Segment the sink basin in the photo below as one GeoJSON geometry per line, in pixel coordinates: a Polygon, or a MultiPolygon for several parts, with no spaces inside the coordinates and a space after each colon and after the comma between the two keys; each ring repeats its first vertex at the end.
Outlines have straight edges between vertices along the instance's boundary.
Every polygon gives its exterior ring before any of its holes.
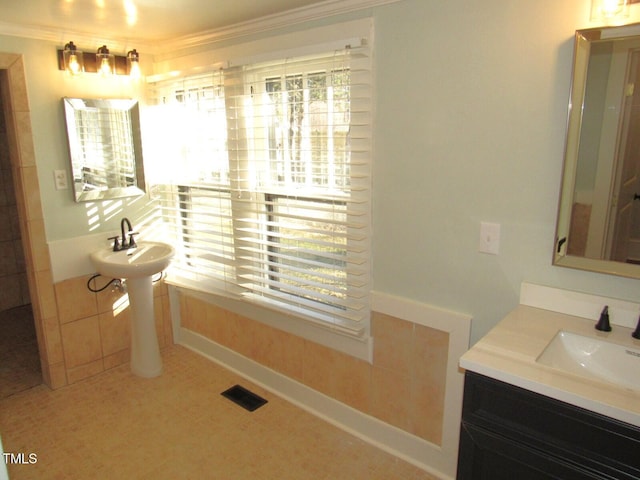
{"type": "Polygon", "coordinates": [[[597,380],[604,381],[640,392],[640,349],[612,343],[605,340],[589,337],[565,331],[559,331],[538,358],[536,362],[570,373],[597,380]]]}
{"type": "Polygon", "coordinates": [[[135,248],[115,252],[108,248],[92,253],[90,257],[94,267],[101,275],[114,278],[143,278],[160,272],[167,268],[171,259],[174,255],[174,248],[167,244],[159,242],[142,242],[135,248]]]}

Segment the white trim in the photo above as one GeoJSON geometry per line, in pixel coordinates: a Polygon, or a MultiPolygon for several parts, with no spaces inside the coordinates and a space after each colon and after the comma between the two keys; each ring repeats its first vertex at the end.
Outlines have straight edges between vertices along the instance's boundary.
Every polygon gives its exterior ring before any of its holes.
{"type": "Polygon", "coordinates": [[[129,37],[123,38],[107,38],[72,30],[47,27],[36,27],[28,25],[19,25],[0,21],[0,35],[14,36],[46,41],[59,44],[61,48],[69,38],[73,38],[74,42],[80,46],[101,44],[107,42],[113,51],[127,51],[133,44],[137,50],[150,54],[154,54],[186,48],[191,48],[244,36],[260,33],[328,17],[399,2],[400,0],[327,0],[327,1],[248,21],[184,36],[169,40],[156,42],[145,40],[133,40],[129,37]]]}
{"type": "MultiPolygon", "coordinates": [[[[432,464],[428,463],[433,451],[439,453],[439,447],[354,409],[281,374],[267,368],[233,351],[189,330],[182,328],[180,344],[250,381],[283,398],[301,408],[377,447],[402,459],[441,479],[454,479],[455,469],[445,474],[432,464]]],[[[455,428],[459,430],[459,425],[455,428]]]]}
{"type": "Polygon", "coordinates": [[[520,304],[532,307],[580,317],[597,321],[605,305],[609,307],[610,323],[614,325],[635,328],[640,314],[640,304],[622,300],[539,285],[523,282],[521,286],[520,299],[520,304]]]}
{"type": "Polygon", "coordinates": [[[441,448],[424,449],[421,459],[437,469],[455,476],[457,465],[460,427],[464,386],[464,374],[458,367],[459,358],[468,350],[472,317],[468,315],[454,312],[411,300],[379,292],[372,292],[372,312],[378,312],[449,333],[449,342],[442,433],[442,443],[441,448]]]}

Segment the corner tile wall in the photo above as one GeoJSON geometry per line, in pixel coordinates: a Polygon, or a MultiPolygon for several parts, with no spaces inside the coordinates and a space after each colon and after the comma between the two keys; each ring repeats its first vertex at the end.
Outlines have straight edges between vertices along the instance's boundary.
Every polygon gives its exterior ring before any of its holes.
{"type": "Polygon", "coordinates": [[[197,298],[182,294],[180,298],[181,327],[190,330],[356,409],[437,445],[441,445],[449,338],[449,333],[374,312],[372,318],[372,334],[374,338],[374,352],[372,364],[231,312],[197,298]]]}
{"type": "Polygon", "coordinates": [[[9,153],[9,146],[3,105],[0,97],[0,311],[28,304],[30,303],[24,258],[19,225],[18,213],[13,184],[13,177],[9,153]]]}
{"type": "MultiPolygon", "coordinates": [[[[130,312],[127,295],[111,285],[101,292],[95,293],[88,289],[88,282],[94,290],[102,289],[111,279],[103,277],[92,279],[90,275],[67,280],[54,284],[58,310],[60,341],[57,347],[57,354],[62,358],[67,381],[70,384],[122,364],[129,362],[131,337],[130,312]]],[[[154,311],[159,344],[161,348],[173,343],[167,288],[162,281],[154,284],[154,311]]]]}
{"type": "Polygon", "coordinates": [[[31,300],[44,382],[53,389],[67,384],[62,365],[62,359],[56,355],[59,333],[48,246],[47,246],[35,155],[23,59],[22,55],[0,52],[0,91],[5,122],[12,176],[16,200],[21,241],[23,249],[29,295],[31,300]]]}

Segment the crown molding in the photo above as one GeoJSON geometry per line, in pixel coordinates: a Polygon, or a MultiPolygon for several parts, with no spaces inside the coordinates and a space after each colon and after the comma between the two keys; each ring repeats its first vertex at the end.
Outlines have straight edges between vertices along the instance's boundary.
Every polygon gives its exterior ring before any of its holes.
{"type": "Polygon", "coordinates": [[[159,43],[156,47],[158,52],[164,52],[186,48],[191,48],[244,36],[268,31],[305,22],[379,6],[395,3],[403,0],[326,0],[326,1],[312,5],[295,9],[245,22],[239,23],[225,27],[209,30],[185,36],[159,43]]]}
{"type": "MultiPolygon", "coordinates": [[[[84,32],[65,29],[27,25],[19,25],[0,21],[0,35],[12,36],[42,41],[55,44],[61,47],[71,39],[82,49],[89,45],[97,47],[104,44],[108,44],[110,49],[114,51],[121,51],[125,52],[133,48],[140,50],[147,46],[151,47],[153,44],[142,41],[118,38],[117,36],[88,34],[84,32]]],[[[144,51],[149,51],[146,47],[144,51]]]]}
{"type": "Polygon", "coordinates": [[[139,39],[98,36],[84,32],[27,25],[18,25],[0,21],[0,35],[14,36],[44,41],[62,45],[72,38],[77,45],[89,45],[108,44],[113,51],[125,51],[134,45],[137,50],[152,54],[157,54],[180,49],[191,48],[253,34],[259,33],[318,19],[398,2],[403,0],[326,0],[326,1],[249,21],[187,35],[164,41],[139,40],[139,39]]]}

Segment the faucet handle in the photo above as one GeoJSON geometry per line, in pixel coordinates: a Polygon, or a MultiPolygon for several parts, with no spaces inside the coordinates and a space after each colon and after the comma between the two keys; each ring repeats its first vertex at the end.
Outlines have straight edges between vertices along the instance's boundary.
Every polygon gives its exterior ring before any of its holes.
{"type": "Polygon", "coordinates": [[[129,232],[129,237],[128,248],[133,248],[137,247],[137,245],[134,238],[134,235],[136,235],[140,232],[129,232]]]}
{"type": "Polygon", "coordinates": [[[612,329],[610,325],[609,315],[608,310],[608,306],[605,306],[601,313],[600,317],[595,327],[597,330],[607,332],[611,331],[612,329]]]}
{"type": "Polygon", "coordinates": [[[634,332],[631,334],[633,338],[640,339],[640,317],[638,320],[638,323],[634,332]]]}
{"type": "Polygon", "coordinates": [[[107,239],[115,241],[114,242],[113,247],[113,251],[115,252],[120,251],[119,237],[117,236],[113,236],[115,237],[110,237],[107,239]]]}

